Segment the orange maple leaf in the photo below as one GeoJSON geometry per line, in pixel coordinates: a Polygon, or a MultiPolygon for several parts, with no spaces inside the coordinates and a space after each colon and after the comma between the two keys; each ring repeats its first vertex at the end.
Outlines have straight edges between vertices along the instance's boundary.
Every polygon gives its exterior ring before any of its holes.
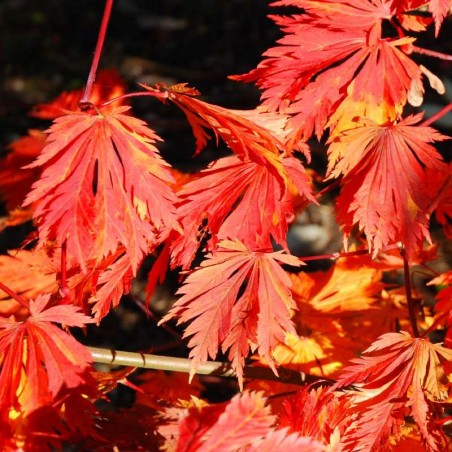
{"type": "Polygon", "coordinates": [[[134,272],[145,254],[162,239],[166,231],[179,228],[175,216],[174,204],[177,198],[167,184],[173,180],[165,164],[154,145],[159,138],[153,131],[146,127],[144,122],[125,114],[129,107],[119,107],[112,111],[92,113],[75,112],[58,117],[50,129],[47,144],[39,158],[28,167],[43,167],[41,179],[36,182],[26,199],[25,206],[35,201],[37,205],[34,216],[37,220],[41,241],[54,240],[61,246],[66,241],[69,260],[72,265],[77,264],[85,271],[89,260],[99,262],[110,254],[114,254],[120,245],[124,246],[134,272]]]}
{"type": "Polygon", "coordinates": [[[271,247],[272,240],[287,249],[286,236],[288,225],[294,213],[292,201],[297,195],[306,200],[313,201],[308,178],[301,163],[291,156],[281,160],[281,171],[284,171],[284,179],[268,170],[267,166],[250,161],[244,162],[235,156],[221,159],[199,174],[200,178],[187,184],[178,194],[181,201],[178,207],[178,213],[184,232],[171,244],[172,266],[181,265],[188,268],[203,238],[207,236],[211,250],[219,239],[235,238],[241,241],[250,249],[263,249],[271,247]]]}
{"type": "Polygon", "coordinates": [[[372,319],[376,314],[376,303],[383,286],[381,282],[382,272],[371,267],[369,258],[365,257],[342,259],[328,272],[319,272],[291,274],[293,296],[298,309],[292,318],[298,334],[287,334],[284,343],[279,344],[274,351],[274,357],[282,366],[321,376],[336,375],[341,367],[371,342],[362,335],[363,317],[372,319]]]}
{"type": "Polygon", "coordinates": [[[290,6],[304,9],[302,14],[296,14],[289,17],[273,16],[273,20],[282,28],[286,35],[279,41],[280,46],[272,48],[265,53],[266,59],[248,74],[233,78],[245,81],[255,81],[263,91],[263,104],[271,111],[279,111],[293,115],[287,126],[291,131],[292,143],[297,143],[300,139],[307,140],[314,132],[320,139],[326,126],[339,131],[353,127],[362,118],[373,119],[377,124],[396,119],[409,99],[418,106],[422,101],[423,90],[422,79],[422,69],[407,56],[414,38],[404,36],[401,29],[397,30],[403,37],[382,38],[382,21],[390,22],[394,16],[401,16],[411,5],[405,2],[358,0],[340,1],[282,0],[272,4],[276,6],[290,6]]]}
{"type": "Polygon", "coordinates": [[[336,395],[330,388],[321,386],[317,388],[307,386],[302,389],[297,391],[295,395],[287,397],[283,403],[283,409],[281,413],[279,421],[281,426],[288,427],[290,432],[297,432],[302,435],[313,438],[322,443],[329,446],[328,450],[335,450],[339,439],[353,419],[349,417],[347,411],[349,407],[349,403],[347,399],[336,395]]]}
{"type": "Polygon", "coordinates": [[[437,302],[434,307],[435,315],[435,325],[442,326],[446,331],[444,342],[448,348],[452,348],[452,270],[441,274],[429,282],[428,285],[438,285],[439,290],[435,298],[437,302]]]}
{"type": "Polygon", "coordinates": [[[406,332],[399,333],[388,333],[381,336],[364,352],[362,357],[352,361],[352,365],[344,369],[344,374],[339,377],[335,389],[351,385],[357,388],[356,393],[352,390],[346,394],[351,403],[350,414],[358,413],[358,418],[342,439],[345,450],[378,450],[387,440],[391,432],[397,436],[403,420],[404,411],[409,412],[418,425],[423,440],[430,451],[439,452],[445,450],[445,438],[440,429],[433,423],[432,414],[433,405],[446,401],[448,397],[445,375],[440,360],[452,361],[452,351],[437,344],[433,344],[427,339],[413,338],[406,332]]]}
{"type": "Polygon", "coordinates": [[[77,307],[68,305],[48,306],[50,295],[38,295],[36,299],[30,301],[30,315],[24,322],[17,322],[11,319],[0,318],[0,410],[12,410],[26,415],[44,406],[53,404],[69,390],[82,387],[90,387],[93,382],[89,373],[92,360],[90,353],[70,335],[53,324],[60,323],[68,326],[81,327],[95,321],[81,313],[77,307]]]}
{"type": "Polygon", "coordinates": [[[178,292],[182,296],[163,319],[163,322],[175,317],[179,323],[191,322],[184,331],[184,338],[190,337],[189,344],[193,371],[209,357],[215,358],[220,347],[225,354],[229,350],[229,358],[238,375],[240,384],[242,384],[244,360],[250,349],[255,350],[268,361],[276,373],[272,358],[272,351],[279,341],[283,341],[286,332],[295,332],[290,317],[290,311],[296,307],[290,293],[290,280],[277,262],[297,266],[301,264],[297,258],[278,252],[251,251],[238,241],[230,241],[222,240],[216,253],[201,263],[201,267],[190,274],[178,292]]]}
{"type": "Polygon", "coordinates": [[[1,163],[0,176],[0,198],[6,202],[7,209],[11,211],[21,206],[32,185],[39,177],[41,172],[40,168],[34,168],[24,169],[23,167],[29,164],[38,157],[44,147],[46,141],[47,135],[40,130],[29,130],[28,135],[21,138],[13,142],[8,146],[12,150],[1,163]]]}
{"type": "MultiPolygon", "coordinates": [[[[55,293],[58,288],[56,280],[57,270],[53,262],[44,251],[12,250],[9,255],[0,255],[0,281],[7,281],[9,288],[17,294],[28,300],[36,298],[40,293],[55,293]]],[[[21,320],[27,312],[18,302],[0,290],[0,315],[6,317],[14,315],[17,320],[21,320]]]]}
{"type": "Polygon", "coordinates": [[[389,123],[382,125],[371,123],[343,132],[332,141],[328,150],[330,161],[328,171],[328,178],[343,176],[341,193],[337,200],[338,219],[343,226],[346,237],[350,235],[352,228],[356,223],[365,234],[375,256],[382,247],[401,241],[404,245],[410,259],[421,246],[423,239],[430,240],[428,225],[431,200],[429,194],[424,188],[428,183],[425,168],[444,171],[444,164],[439,153],[429,143],[433,141],[441,141],[448,138],[429,127],[424,127],[417,124],[422,118],[422,114],[410,116],[395,124],[389,123]]]}
{"type": "MultiPolygon", "coordinates": [[[[149,93],[164,102],[168,100],[174,103],[184,112],[196,138],[196,147],[195,154],[199,153],[206,145],[209,138],[206,129],[212,129],[216,138],[220,137],[233,152],[242,160],[255,162],[267,166],[269,170],[279,172],[284,178],[284,172],[281,167],[280,154],[286,154],[288,150],[286,145],[289,140],[289,133],[286,128],[286,124],[289,118],[282,114],[274,114],[260,107],[254,110],[234,110],[207,103],[196,98],[200,94],[196,89],[188,87],[185,83],[168,87],[164,84],[158,84],[155,88],[142,85],[149,93]]],[[[295,148],[309,155],[309,150],[305,144],[296,143],[295,148]]]]}

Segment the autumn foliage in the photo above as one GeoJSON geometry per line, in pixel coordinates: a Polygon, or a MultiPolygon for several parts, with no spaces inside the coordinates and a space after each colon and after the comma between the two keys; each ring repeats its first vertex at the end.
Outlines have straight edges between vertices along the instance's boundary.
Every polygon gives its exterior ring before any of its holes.
{"type": "Polygon", "coordinates": [[[442,253],[437,237],[451,237],[452,200],[451,165],[437,144],[449,138],[433,128],[421,109],[426,90],[445,91],[441,79],[416,61],[416,54],[429,52],[416,46],[416,37],[432,28],[436,37],[452,6],[451,0],[280,0],[272,5],[291,8],[292,15],[270,16],[282,31],[282,39],[264,53],[261,63],[247,74],[230,76],[238,82],[254,82],[262,92],[262,103],[252,110],[235,110],[205,102],[199,92],[186,84],[142,86],[130,94],[116,71],[100,71],[96,83],[35,107],[30,114],[52,124],[12,143],[0,166],[0,196],[8,212],[0,227],[14,227],[31,220],[34,229],[21,248],[0,256],[0,450],[57,450],[70,443],[89,450],[246,451],[369,451],[408,450],[440,452],[451,446],[452,318],[452,271],[433,272],[427,264],[442,253]],[[177,299],[158,324],[178,326],[189,349],[190,376],[150,371],[134,376],[133,369],[96,373],[90,350],[73,337],[74,329],[100,323],[140,277],[144,262],[152,262],[145,291],[148,301],[169,270],[178,273],[177,299]],[[180,108],[193,132],[196,156],[213,143],[223,142],[231,152],[195,174],[181,174],[163,159],[158,147],[162,140],[148,123],[134,116],[129,100],[136,96],[180,108]],[[292,256],[286,235],[297,217],[308,205],[322,204],[328,191],[333,201],[345,248],[331,256],[292,256]],[[237,394],[229,401],[214,404],[203,392],[205,380],[194,377],[205,362],[220,359],[233,370],[238,382],[237,394]],[[116,412],[103,408],[100,402],[120,382],[138,389],[134,406],[116,412]],[[410,269],[417,264],[426,268],[437,298],[428,310],[422,303],[423,294],[411,285],[410,269]],[[311,167],[311,140],[319,141],[328,162],[322,173],[311,167]],[[275,381],[249,377],[249,368],[271,368],[275,381]],[[332,263],[327,271],[311,271],[305,264],[315,259],[332,263]],[[302,374],[305,383],[283,378],[291,370],[302,374]]]}

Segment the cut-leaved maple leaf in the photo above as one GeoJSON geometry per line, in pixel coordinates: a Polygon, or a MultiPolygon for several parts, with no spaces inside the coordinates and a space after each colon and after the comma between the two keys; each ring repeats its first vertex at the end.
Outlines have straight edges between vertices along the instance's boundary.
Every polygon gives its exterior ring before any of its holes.
{"type": "Polygon", "coordinates": [[[445,448],[445,438],[439,427],[434,423],[432,414],[438,406],[448,399],[447,380],[440,360],[452,361],[452,350],[445,348],[438,344],[433,344],[427,339],[413,338],[406,332],[388,333],[381,336],[364,352],[362,357],[352,361],[352,365],[344,370],[335,387],[340,389],[352,384],[356,389],[346,393],[350,403],[350,414],[359,416],[346,432],[342,439],[344,450],[355,451],[381,450],[391,433],[397,437],[403,421],[404,411],[412,416],[419,428],[423,441],[429,451],[442,452],[445,448]]]}
{"type": "Polygon", "coordinates": [[[329,388],[321,386],[317,388],[307,386],[300,390],[294,395],[286,398],[283,403],[283,409],[279,421],[280,425],[287,428],[292,432],[297,432],[301,435],[313,438],[322,443],[329,446],[328,450],[336,450],[340,437],[353,420],[353,418],[348,416],[349,401],[345,398],[339,397],[329,388]]]}
{"type": "Polygon", "coordinates": [[[51,128],[46,147],[41,155],[30,167],[43,167],[41,179],[36,181],[24,204],[37,203],[35,214],[41,240],[55,240],[60,246],[66,241],[68,257],[71,264],[78,264],[85,272],[88,261],[101,262],[103,258],[115,252],[120,245],[124,246],[133,271],[137,268],[144,255],[172,228],[178,229],[174,205],[176,197],[168,184],[172,179],[167,165],[161,158],[154,144],[159,138],[144,122],[126,114],[130,107],[119,107],[112,111],[91,113],[77,112],[58,117],[51,128]]]}
{"type": "Polygon", "coordinates": [[[446,330],[444,340],[445,345],[449,348],[452,348],[452,270],[448,271],[436,277],[427,284],[432,285],[437,285],[440,289],[435,298],[437,302],[434,307],[435,315],[435,324],[441,326],[446,330]]]}
{"type": "Polygon", "coordinates": [[[383,247],[401,241],[411,257],[425,239],[430,240],[428,228],[431,199],[424,187],[428,185],[426,168],[445,172],[445,166],[440,155],[430,143],[434,141],[441,141],[448,138],[431,128],[417,125],[422,118],[422,114],[410,116],[395,124],[391,123],[380,125],[370,122],[365,125],[345,131],[333,140],[328,150],[330,159],[328,174],[329,178],[343,176],[341,193],[337,200],[338,217],[347,237],[356,223],[365,234],[374,255],[383,247]]]}
{"type": "Polygon", "coordinates": [[[6,207],[11,211],[21,206],[21,205],[32,185],[39,177],[41,170],[37,168],[23,169],[24,166],[30,164],[41,153],[46,141],[47,135],[40,130],[29,130],[28,135],[18,139],[9,145],[11,151],[1,163],[0,176],[0,198],[6,202],[6,207]]]}
{"type": "Polygon", "coordinates": [[[449,164],[444,166],[443,171],[439,171],[428,168],[426,168],[426,178],[429,182],[428,188],[432,201],[430,208],[431,211],[434,211],[437,221],[443,226],[446,237],[452,240],[452,162],[449,162],[449,164]]]}
{"type": "MultiPolygon", "coordinates": [[[[12,250],[9,255],[0,255],[0,281],[6,281],[8,286],[12,291],[26,299],[34,299],[41,293],[56,293],[58,288],[56,280],[57,269],[54,264],[45,251],[12,250]]],[[[4,317],[14,316],[16,320],[22,320],[22,316],[28,313],[26,309],[19,304],[16,300],[5,293],[0,288],[0,315],[4,317]]]]}
{"type": "Polygon", "coordinates": [[[358,0],[344,1],[280,0],[272,5],[302,8],[304,13],[288,17],[272,16],[273,20],[284,30],[285,36],[279,40],[279,46],[272,48],[265,53],[266,59],[247,75],[233,77],[245,81],[256,81],[263,92],[264,105],[271,111],[278,110],[294,116],[288,124],[293,143],[307,139],[314,133],[320,138],[326,126],[340,131],[356,125],[356,118],[368,118],[380,123],[396,119],[409,99],[415,105],[421,104],[423,94],[422,75],[423,69],[413,62],[407,55],[414,38],[401,35],[394,38],[382,38],[382,22],[401,14],[412,7],[406,2],[358,0]]]}
{"type": "Polygon", "coordinates": [[[68,287],[71,292],[71,303],[81,307],[85,313],[92,312],[98,321],[100,320],[109,312],[110,308],[117,306],[122,296],[130,291],[131,283],[134,274],[127,255],[123,247],[119,247],[117,251],[113,254],[108,256],[98,263],[91,261],[89,262],[85,273],[81,272],[77,267],[73,269],[73,274],[68,281],[68,287]]]}
{"type": "Polygon", "coordinates": [[[304,452],[322,452],[326,449],[322,444],[310,437],[302,437],[297,433],[289,434],[287,429],[274,430],[275,418],[262,393],[247,391],[236,396],[226,404],[218,406],[193,406],[188,409],[186,415],[179,423],[177,450],[183,452],[205,451],[225,452],[242,450],[251,451],[271,451],[278,450],[304,452]]]}
{"type": "Polygon", "coordinates": [[[68,326],[81,327],[94,321],[80,312],[79,308],[69,305],[59,305],[48,307],[50,295],[39,295],[36,299],[29,302],[30,315],[24,322],[17,322],[12,319],[0,318],[0,410],[14,410],[19,413],[28,414],[39,408],[53,403],[65,396],[65,392],[74,388],[94,386],[90,373],[92,359],[88,350],[67,333],[58,328],[54,323],[59,323],[68,326]]]}
{"type": "Polygon", "coordinates": [[[314,201],[310,188],[308,178],[301,163],[293,157],[282,158],[281,165],[285,175],[284,179],[268,170],[266,166],[251,161],[245,162],[234,156],[219,160],[206,170],[202,171],[199,178],[189,183],[178,192],[181,202],[177,209],[184,232],[171,244],[172,266],[182,265],[184,269],[189,267],[204,235],[208,236],[214,245],[218,239],[234,238],[241,241],[250,249],[270,248],[273,241],[287,249],[286,236],[288,225],[294,213],[292,201],[296,196],[300,196],[305,200],[314,201]]]}
{"type": "MultiPolygon", "coordinates": [[[[234,110],[207,103],[196,98],[200,93],[195,89],[182,84],[169,87],[160,83],[156,88],[141,85],[157,98],[164,102],[169,100],[179,106],[186,116],[196,139],[196,155],[206,146],[209,136],[205,129],[212,129],[217,139],[220,137],[235,154],[243,160],[256,162],[267,166],[269,170],[279,172],[284,178],[284,172],[281,166],[280,153],[286,153],[286,143],[288,139],[288,133],[286,129],[286,124],[288,117],[281,114],[276,115],[260,108],[255,110],[234,110]]],[[[307,145],[301,145],[300,150],[308,154],[307,145]]]]}
{"type": "MultiPolygon", "coordinates": [[[[266,402],[261,393],[245,392],[236,396],[228,403],[216,422],[203,434],[203,442],[197,450],[205,452],[210,451],[223,451],[225,452],[238,449],[266,435],[275,421],[275,417],[271,415],[271,411],[270,407],[266,406],[266,402]]],[[[183,441],[185,438],[180,438],[179,442],[183,441]]]]}
{"type": "Polygon", "coordinates": [[[376,314],[375,304],[383,287],[381,282],[382,272],[369,265],[370,260],[367,256],[339,260],[328,272],[303,272],[289,275],[292,281],[292,293],[298,308],[292,319],[296,327],[297,334],[287,334],[285,341],[277,346],[274,351],[275,359],[285,367],[321,376],[337,375],[341,368],[361,350],[370,344],[370,340],[363,336],[361,322],[363,316],[370,310],[369,317],[376,314]]]}
{"type": "Polygon", "coordinates": [[[266,359],[274,369],[272,351],[279,341],[284,341],[286,332],[295,332],[290,318],[291,310],[296,308],[290,292],[290,280],[278,263],[299,266],[301,261],[280,251],[276,252],[251,251],[238,241],[230,241],[222,240],[214,255],[202,262],[201,267],[189,275],[178,294],[182,295],[162,321],[166,321],[174,317],[181,323],[192,321],[185,330],[184,337],[188,337],[193,371],[203,362],[209,358],[215,358],[220,347],[225,354],[229,349],[228,356],[242,383],[244,361],[250,350],[257,350],[258,354],[266,359]]]}

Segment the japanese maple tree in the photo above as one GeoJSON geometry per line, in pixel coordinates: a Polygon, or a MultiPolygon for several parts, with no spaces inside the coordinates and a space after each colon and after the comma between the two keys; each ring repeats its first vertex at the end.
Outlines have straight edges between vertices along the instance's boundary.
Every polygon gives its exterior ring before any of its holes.
{"type": "MultiPolygon", "coordinates": [[[[186,83],[143,85],[130,92],[115,70],[97,72],[114,0],[106,0],[97,46],[85,88],[63,93],[53,101],[35,106],[30,114],[53,123],[13,142],[0,167],[0,195],[9,213],[1,228],[32,220],[34,229],[21,248],[0,256],[0,441],[1,450],[52,450],[79,443],[93,451],[108,446],[126,450],[229,451],[242,450],[327,451],[446,450],[451,444],[452,320],[451,271],[430,272],[430,284],[437,288],[436,302],[427,311],[419,301],[424,295],[411,285],[411,267],[433,261],[439,252],[431,223],[451,237],[452,166],[437,144],[449,139],[430,125],[452,109],[452,103],[425,120],[422,102],[427,88],[444,95],[443,81],[415,59],[418,53],[451,61],[451,56],[417,47],[416,37],[432,28],[436,38],[452,7],[451,0],[279,0],[271,6],[290,7],[292,14],[270,16],[284,34],[254,70],[230,77],[239,82],[255,82],[262,93],[261,104],[250,110],[231,109],[204,101],[200,92],[186,83]],[[74,338],[74,328],[95,328],[128,295],[150,261],[145,297],[148,301],[169,270],[178,273],[177,299],[158,323],[164,328],[180,326],[189,351],[185,359],[89,348],[74,338]],[[195,137],[194,155],[201,153],[212,140],[223,143],[230,152],[195,174],[181,174],[164,159],[158,147],[163,139],[142,119],[134,116],[130,101],[137,96],[181,109],[195,137]],[[319,256],[294,256],[286,237],[297,216],[308,206],[322,204],[326,193],[334,198],[337,222],[343,234],[343,251],[319,256]],[[197,373],[237,377],[237,393],[229,402],[215,403],[202,395],[203,381],[197,373]],[[135,406],[116,412],[105,410],[99,402],[120,382],[137,390],[135,406]],[[94,362],[188,372],[187,378],[150,371],[134,378],[133,368],[101,374],[94,369],[94,362]],[[310,164],[313,139],[318,141],[328,164],[320,171],[310,164]],[[305,264],[315,259],[333,262],[328,271],[307,271],[305,264]]],[[[149,316],[154,307],[137,300],[149,316]]]]}

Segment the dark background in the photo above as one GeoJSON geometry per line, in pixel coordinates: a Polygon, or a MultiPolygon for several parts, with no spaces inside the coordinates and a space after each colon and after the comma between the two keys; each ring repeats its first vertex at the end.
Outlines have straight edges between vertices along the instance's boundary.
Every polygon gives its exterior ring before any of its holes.
{"type": "MultiPolygon", "coordinates": [[[[205,100],[233,108],[254,108],[259,98],[257,90],[252,86],[229,81],[226,76],[246,72],[256,66],[263,51],[271,45],[279,35],[277,28],[266,16],[270,11],[267,0],[115,0],[100,64],[100,68],[117,68],[130,85],[130,90],[134,90],[137,82],[153,83],[163,81],[168,83],[187,82],[201,91],[205,100]]],[[[0,144],[4,145],[31,127],[42,126],[42,122],[27,117],[27,113],[34,104],[50,100],[62,91],[84,86],[89,70],[104,6],[104,0],[48,0],[44,1],[4,0],[0,3],[0,117],[2,121],[0,133],[0,144]]],[[[151,111],[155,103],[146,102],[147,110],[151,111]]]]}

